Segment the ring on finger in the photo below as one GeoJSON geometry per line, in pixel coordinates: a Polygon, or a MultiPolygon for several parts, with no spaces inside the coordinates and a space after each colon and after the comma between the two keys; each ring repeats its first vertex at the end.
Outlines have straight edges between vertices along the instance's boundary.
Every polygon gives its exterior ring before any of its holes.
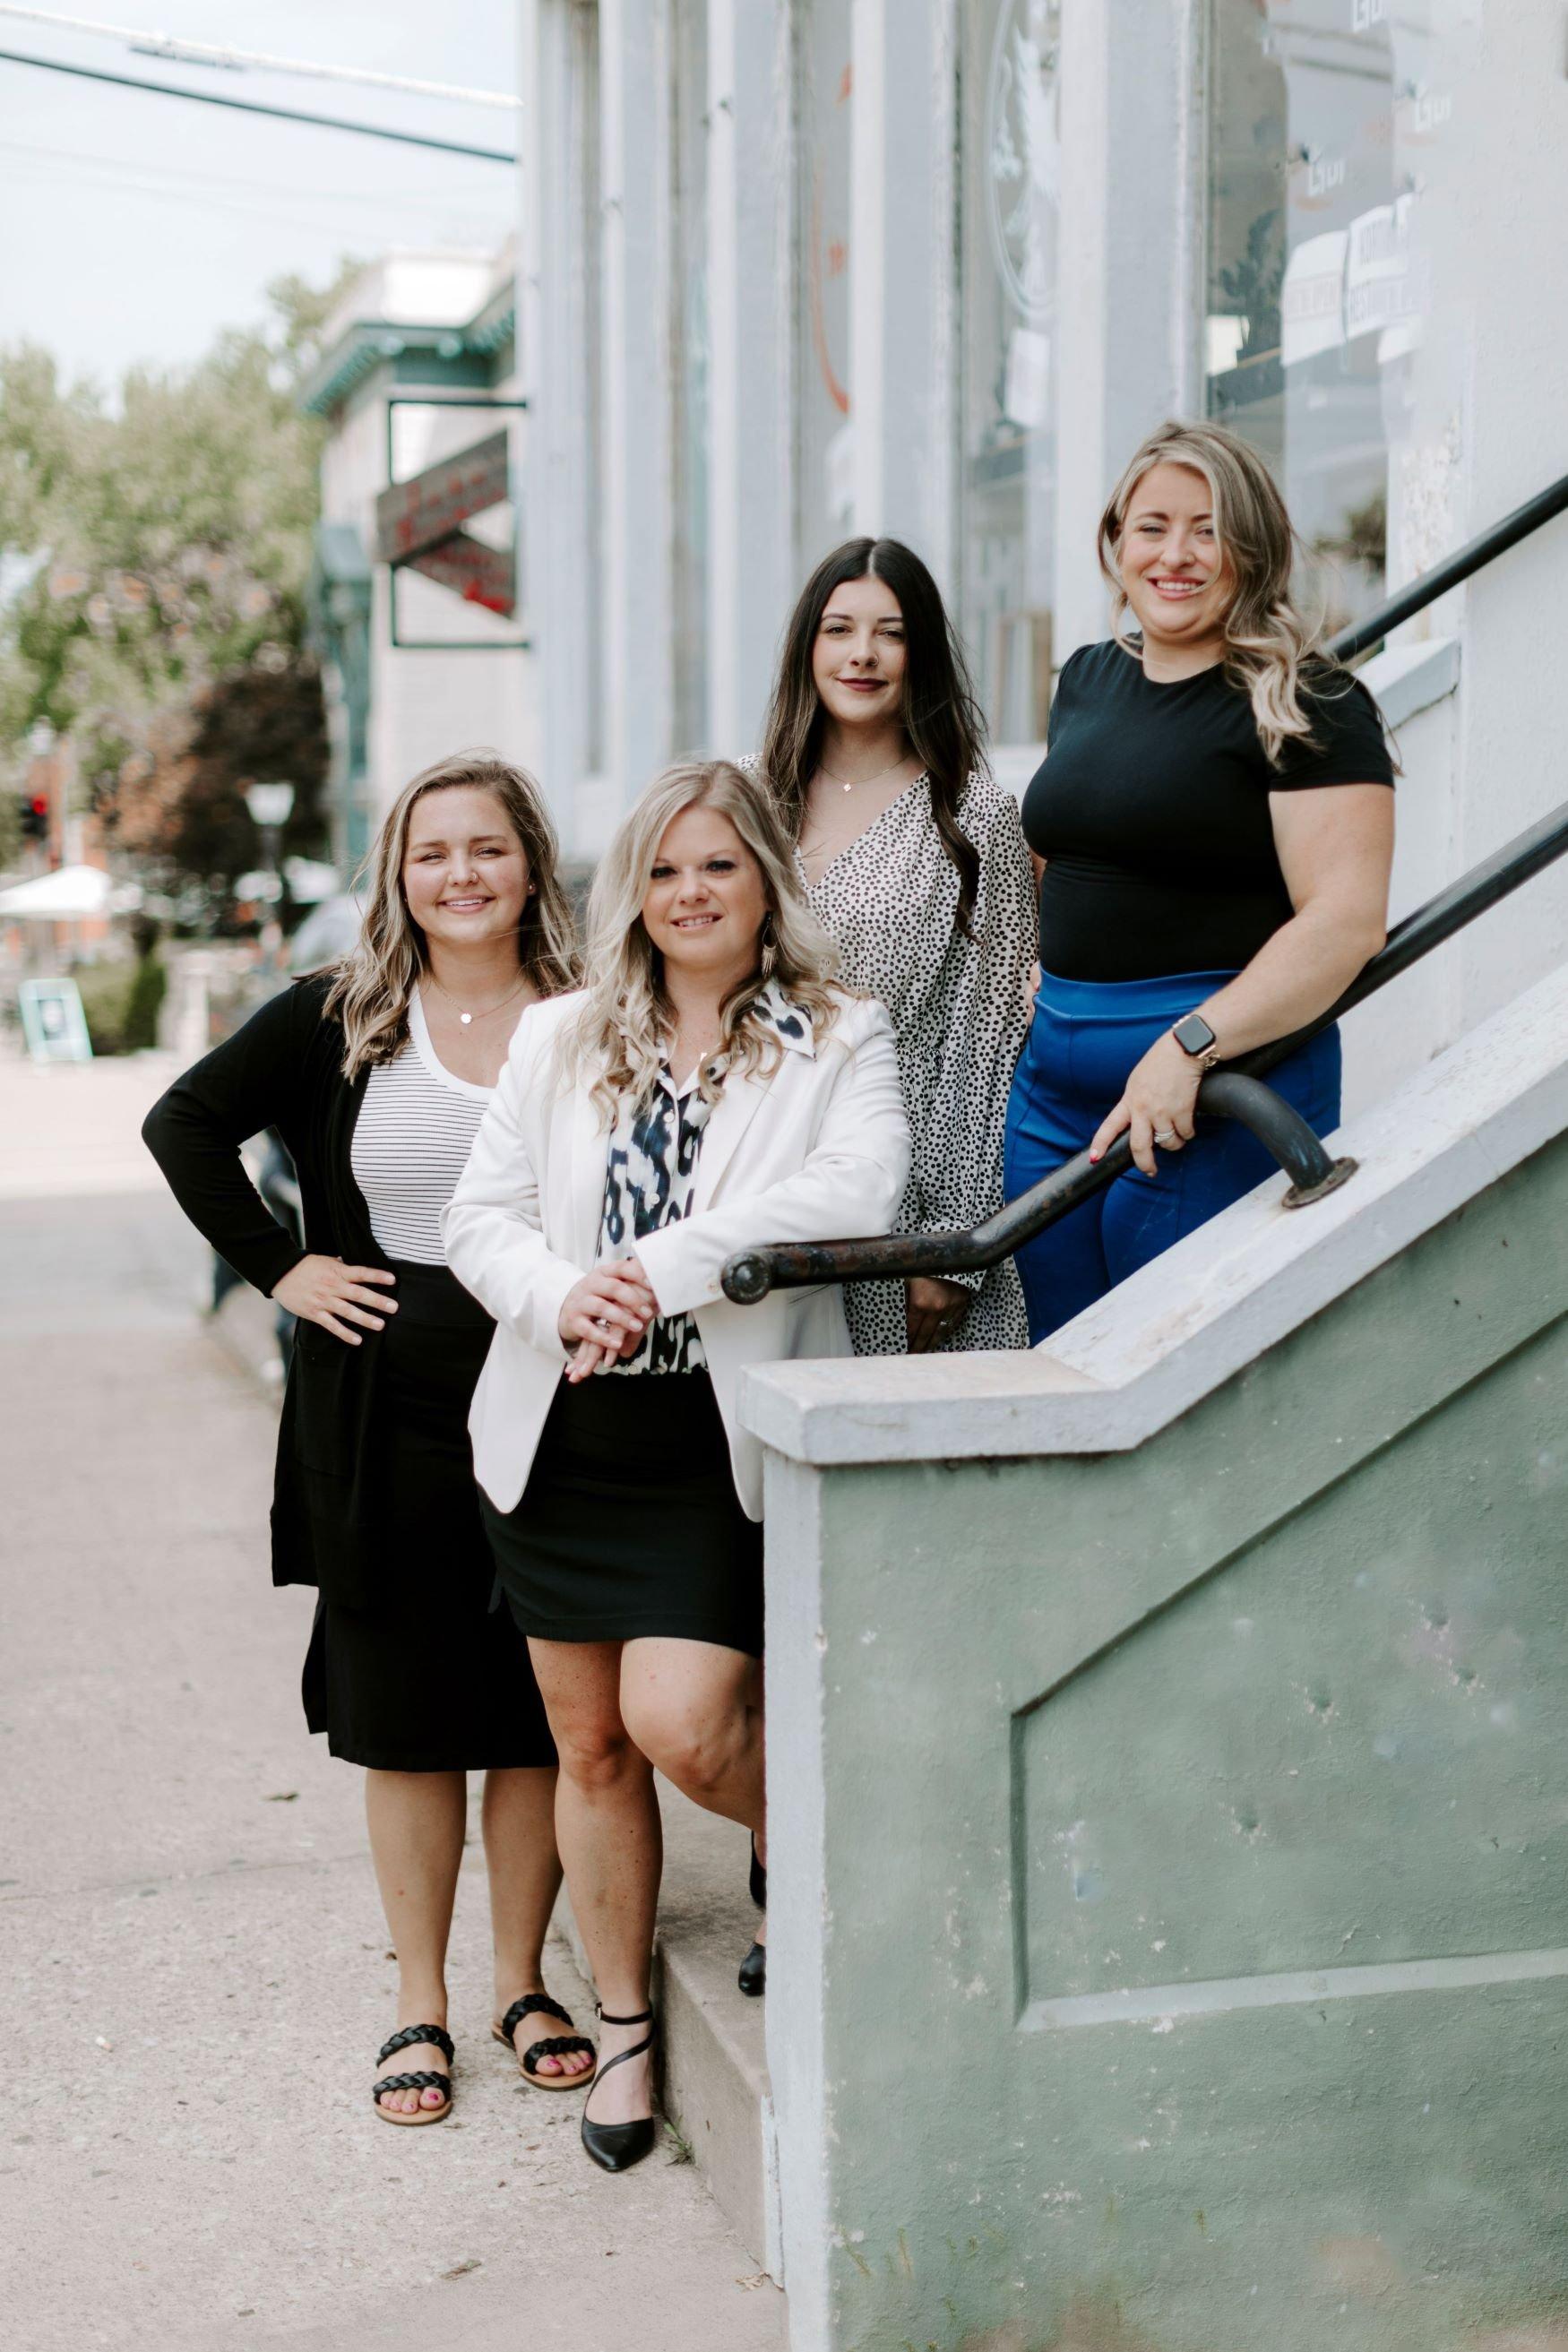
{"type": "Polygon", "coordinates": [[[1157,1145],[1167,1148],[1178,1140],[1177,1132],[1173,1128],[1154,1131],[1153,1140],[1157,1145]]]}

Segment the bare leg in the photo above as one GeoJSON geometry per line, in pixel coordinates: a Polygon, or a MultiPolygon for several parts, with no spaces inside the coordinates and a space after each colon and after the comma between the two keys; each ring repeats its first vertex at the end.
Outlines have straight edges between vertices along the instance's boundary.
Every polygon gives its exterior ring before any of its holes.
{"type": "MultiPolygon", "coordinates": [[[[619,1706],[621,1643],[558,1643],[530,1639],[530,1652],[561,1759],[556,1804],[557,1837],[574,1912],[589,1957],[600,2003],[614,2016],[634,2016],[647,2009],[655,1914],[662,1859],[661,1827],[650,1766],[629,1738],[619,1706]]],[[[593,2121],[603,2124],[634,2120],[652,2112],[648,2062],[643,2058],[613,2069],[590,2094],[593,2121]]],[[[646,2037],[647,2027],[623,2028],[604,2023],[600,2031],[601,2063],[646,2037]]]]}
{"type": "MultiPolygon", "coordinates": [[[[366,1772],[366,1810],[372,1851],[386,1922],[399,1964],[398,2026],[423,2022],[446,2027],[447,2014],[445,1965],[467,1815],[466,1775],[458,1771],[406,1772],[371,1769],[366,1772]]],[[[417,2043],[397,2053],[390,2072],[447,2071],[446,2057],[433,2045],[417,2043]]],[[[441,2105],[441,2095],[434,2089],[385,2094],[382,2105],[406,2112],[441,2105]]]]}
{"type": "MultiPolygon", "coordinates": [[[[625,1645],[620,1694],[624,1720],[639,1748],[692,1801],[750,1828],[757,1838],[760,1860],[766,1861],[762,1664],[737,1651],[694,1641],[648,1637],[625,1645]]],[[[766,1940],[765,1917],[757,1923],[756,1939],[766,1940]]]]}
{"type": "MultiPolygon", "coordinates": [[[[562,1874],[554,1826],[557,1774],[553,1768],[489,1769],[485,1778],[481,1822],[489,1872],[495,1964],[496,2018],[500,2020],[520,1994],[543,1990],[542,1949],[562,1874]]],[[[567,2031],[541,2013],[522,2021],[516,2042],[520,2053],[534,2041],[567,2031]]],[[[581,2073],[593,2062],[582,2053],[541,2059],[535,2071],[547,2074],[581,2073]]]]}
{"type": "Polygon", "coordinates": [[[764,1829],[763,1749],[761,1675],[758,1662],[736,1651],[697,1641],[649,1637],[625,1644],[621,1681],[621,1707],[626,1728],[649,1759],[694,1801],[761,1834],[764,1829]]]}

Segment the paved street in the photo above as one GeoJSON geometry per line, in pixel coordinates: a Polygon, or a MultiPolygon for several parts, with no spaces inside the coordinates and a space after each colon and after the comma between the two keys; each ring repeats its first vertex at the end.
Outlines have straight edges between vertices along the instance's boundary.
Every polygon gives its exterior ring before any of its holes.
{"type": "MultiPolygon", "coordinates": [[[[7,2129],[0,2136],[3,2340],[16,2352],[79,2352],[82,2347],[286,2347],[295,2352],[781,2352],[784,2309],[671,2144],[623,2181],[594,2173],[576,2143],[577,2100],[527,2090],[491,2040],[482,1854],[476,1835],[465,1866],[451,1978],[458,2103],[448,2124],[399,2134],[375,2120],[368,2095],[376,2047],[393,2024],[393,1969],[362,1835],[359,1775],[306,1736],[297,1697],[310,1597],[270,1590],[264,1551],[273,1408],[198,1318],[205,1255],[161,1190],[135,1129],[166,1073],[154,1060],[42,1073],[0,1059],[0,1527],[6,1636],[0,1656],[0,1948],[15,2030],[7,2129]]],[[[562,1944],[551,1977],[573,2008],[587,1998],[562,1944]]]]}

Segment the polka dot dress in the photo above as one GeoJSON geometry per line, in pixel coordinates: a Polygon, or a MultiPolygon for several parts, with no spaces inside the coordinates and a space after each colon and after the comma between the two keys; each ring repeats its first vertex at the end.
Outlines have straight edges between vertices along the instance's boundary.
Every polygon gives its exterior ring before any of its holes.
{"type": "MultiPolygon", "coordinates": [[[[1037,950],[1032,872],[1016,803],[988,777],[974,774],[959,803],[958,821],[979,852],[982,866],[970,939],[954,928],[960,880],[932,819],[929,782],[922,775],[806,887],[811,905],[841,947],[843,982],[884,1002],[893,1021],[900,1073],[913,1139],[913,1165],[896,1229],[912,1234],[973,1226],[1002,1206],[1002,1155],[1008,1090],[1030,1018],[1028,975],[1037,950]]],[[[1027,1328],[1019,1279],[1010,1257],[986,1273],[952,1277],[973,1294],[973,1303],[942,1352],[1027,1348],[1027,1328]]],[[[902,1283],[847,1285],[845,1305],[857,1353],[903,1353],[908,1346],[902,1283]]]]}

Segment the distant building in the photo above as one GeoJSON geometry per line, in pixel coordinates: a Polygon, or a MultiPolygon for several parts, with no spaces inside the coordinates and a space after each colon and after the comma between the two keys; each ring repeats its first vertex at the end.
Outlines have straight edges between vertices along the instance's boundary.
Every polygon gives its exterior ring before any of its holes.
{"type": "MultiPolygon", "coordinates": [[[[510,248],[499,254],[395,252],[357,276],[327,324],[321,360],[304,393],[304,406],[331,425],[321,467],[322,507],[311,589],[312,625],[321,652],[333,755],[328,792],[334,859],[346,875],[362,856],[379,816],[405,779],[446,751],[483,743],[522,760],[535,752],[520,590],[511,614],[499,613],[417,570],[382,560],[377,505],[393,484],[406,484],[501,432],[507,436],[510,479],[518,473],[521,410],[516,398],[514,259],[510,248]]],[[[514,568],[514,503],[510,498],[468,520],[462,544],[478,563],[504,579],[514,568]]]]}

